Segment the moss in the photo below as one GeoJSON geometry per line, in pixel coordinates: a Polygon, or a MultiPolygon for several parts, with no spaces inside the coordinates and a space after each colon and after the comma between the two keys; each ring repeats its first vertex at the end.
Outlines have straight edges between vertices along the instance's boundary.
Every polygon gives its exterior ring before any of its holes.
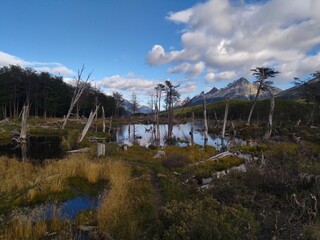
{"type": "Polygon", "coordinates": [[[228,169],[232,167],[237,166],[243,163],[244,163],[244,159],[239,158],[231,156],[232,157],[229,157],[221,158],[216,161],[207,161],[196,165],[192,165],[188,166],[184,172],[187,176],[195,176],[195,178],[200,180],[200,179],[212,176],[212,174],[216,171],[220,171],[228,169]]]}
{"type": "Polygon", "coordinates": [[[85,194],[96,195],[103,190],[103,188],[107,185],[107,181],[105,180],[100,180],[96,183],[90,183],[87,179],[79,177],[70,177],[66,179],[68,186],[68,187],[74,191],[75,191],[81,194],[85,194]]]}
{"type": "Polygon", "coordinates": [[[216,149],[212,146],[210,146],[202,147],[198,145],[193,145],[195,146],[178,147],[180,146],[169,146],[164,149],[167,155],[173,154],[174,153],[176,154],[187,155],[191,162],[197,162],[204,159],[207,159],[212,156],[216,154],[216,149]]]}
{"type": "Polygon", "coordinates": [[[261,156],[261,152],[264,152],[271,149],[271,147],[270,145],[262,144],[261,145],[249,146],[235,146],[231,148],[237,151],[241,151],[239,152],[250,154],[256,156],[261,156]]]}

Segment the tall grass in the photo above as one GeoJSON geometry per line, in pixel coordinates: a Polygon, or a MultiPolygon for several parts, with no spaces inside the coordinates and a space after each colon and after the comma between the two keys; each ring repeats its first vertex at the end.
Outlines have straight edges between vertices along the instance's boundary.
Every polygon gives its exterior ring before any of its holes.
{"type": "Polygon", "coordinates": [[[60,220],[60,216],[59,209],[54,205],[50,207],[53,209],[48,209],[48,206],[41,206],[29,211],[24,212],[22,211],[15,211],[12,218],[7,225],[2,236],[0,235],[3,239],[44,239],[48,234],[53,233],[56,235],[59,234],[60,236],[69,235],[69,230],[67,227],[69,223],[65,221],[60,220]],[[52,216],[49,220],[46,214],[49,210],[52,212],[52,216]]]}
{"type": "Polygon", "coordinates": [[[146,225],[146,222],[152,217],[153,207],[151,201],[151,188],[149,175],[144,176],[141,178],[132,179],[131,170],[128,166],[120,162],[110,162],[108,168],[108,175],[111,185],[111,191],[105,193],[102,197],[100,206],[98,210],[98,219],[99,227],[101,231],[109,234],[116,239],[137,239],[142,233],[142,225],[146,225]]]}
{"type": "Polygon", "coordinates": [[[11,192],[16,190],[20,190],[28,186],[32,182],[33,182],[36,177],[35,171],[35,167],[32,164],[19,162],[15,159],[11,159],[6,157],[0,157],[0,177],[1,181],[0,188],[0,192],[11,192]]]}

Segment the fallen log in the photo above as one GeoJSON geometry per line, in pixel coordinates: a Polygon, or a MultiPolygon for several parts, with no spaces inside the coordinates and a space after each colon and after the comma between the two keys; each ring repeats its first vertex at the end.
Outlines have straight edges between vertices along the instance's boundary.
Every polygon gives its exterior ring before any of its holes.
{"type": "Polygon", "coordinates": [[[79,149],[68,151],[66,152],[68,153],[83,153],[91,151],[90,150],[90,148],[81,148],[83,149],[79,149]]]}
{"type": "Polygon", "coordinates": [[[0,124],[9,124],[10,122],[9,118],[6,118],[2,120],[1,119],[0,124]]]}

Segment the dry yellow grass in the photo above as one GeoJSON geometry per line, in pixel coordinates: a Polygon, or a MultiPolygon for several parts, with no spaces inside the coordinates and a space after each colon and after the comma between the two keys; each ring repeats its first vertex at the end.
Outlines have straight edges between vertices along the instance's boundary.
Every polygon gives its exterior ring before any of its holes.
{"type": "Polygon", "coordinates": [[[141,231],[142,222],[147,219],[146,215],[150,218],[150,213],[148,209],[152,205],[150,195],[151,190],[150,176],[148,175],[136,178],[132,178],[130,167],[120,162],[109,162],[108,169],[108,175],[111,186],[111,190],[102,196],[100,206],[98,209],[98,219],[99,227],[101,231],[109,234],[116,239],[137,239],[141,231]]]}
{"type": "Polygon", "coordinates": [[[51,232],[60,231],[65,224],[65,222],[62,222],[59,217],[59,211],[54,205],[52,208],[53,215],[50,220],[46,219],[46,214],[47,208],[41,207],[34,209],[27,213],[17,212],[13,213],[13,217],[7,226],[2,237],[5,239],[43,239],[46,235],[46,234],[51,232]]]}
{"type": "MultiPolygon", "coordinates": [[[[86,179],[91,183],[95,183],[101,179],[110,181],[111,190],[101,198],[101,203],[97,213],[100,230],[107,233],[112,233],[115,238],[135,239],[141,230],[141,223],[145,217],[145,206],[151,206],[149,192],[151,187],[149,175],[132,180],[131,167],[119,161],[102,159],[89,159],[88,155],[84,154],[71,155],[59,161],[52,161],[43,166],[35,166],[12,159],[0,158],[0,175],[3,184],[0,185],[0,191],[7,192],[17,190],[25,190],[25,197],[30,200],[35,199],[38,194],[42,194],[48,192],[58,192],[64,190],[66,186],[66,179],[70,177],[81,177],[86,179]]],[[[44,237],[44,233],[52,230],[61,228],[61,221],[55,220],[49,222],[42,219],[35,212],[27,215],[19,214],[12,214],[13,217],[7,227],[5,232],[7,239],[38,239],[44,237]]]]}
{"type": "Polygon", "coordinates": [[[36,177],[35,171],[35,167],[28,163],[24,163],[20,162],[15,159],[11,159],[6,157],[0,157],[0,177],[1,181],[0,188],[0,192],[11,192],[15,190],[19,190],[25,188],[31,184],[34,180],[36,177]]]}

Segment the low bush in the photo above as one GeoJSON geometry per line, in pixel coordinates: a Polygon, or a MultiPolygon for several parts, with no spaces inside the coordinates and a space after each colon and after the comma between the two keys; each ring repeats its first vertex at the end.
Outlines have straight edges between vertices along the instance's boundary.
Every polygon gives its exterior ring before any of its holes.
{"type": "Polygon", "coordinates": [[[253,216],[248,210],[239,205],[237,205],[230,207],[223,205],[211,197],[206,197],[203,199],[199,199],[183,201],[184,202],[173,201],[167,204],[162,210],[160,218],[161,222],[161,232],[157,234],[160,239],[242,239],[254,239],[259,228],[258,225],[253,216]]]}
{"type": "Polygon", "coordinates": [[[178,168],[185,167],[186,165],[190,163],[190,160],[188,156],[189,155],[177,153],[172,153],[168,155],[167,155],[163,161],[162,162],[163,166],[168,169],[178,168]]]}

